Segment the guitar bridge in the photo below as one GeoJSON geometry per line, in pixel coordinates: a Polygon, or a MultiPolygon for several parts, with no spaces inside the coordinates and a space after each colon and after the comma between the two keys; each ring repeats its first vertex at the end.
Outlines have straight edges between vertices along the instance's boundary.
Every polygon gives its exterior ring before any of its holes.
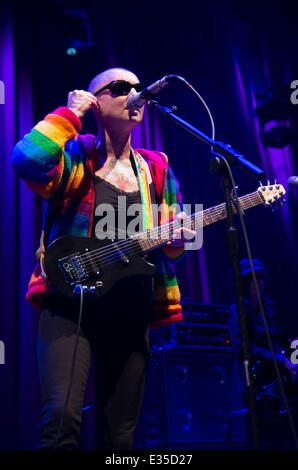
{"type": "Polygon", "coordinates": [[[75,253],[74,255],[59,259],[58,262],[59,267],[64,277],[67,284],[71,286],[79,282],[85,281],[89,277],[82,263],[79,258],[80,253],[75,253]]]}

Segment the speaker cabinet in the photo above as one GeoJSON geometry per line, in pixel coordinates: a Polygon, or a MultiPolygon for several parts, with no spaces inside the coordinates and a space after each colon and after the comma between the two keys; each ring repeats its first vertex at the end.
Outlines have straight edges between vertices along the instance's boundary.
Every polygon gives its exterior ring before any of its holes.
{"type": "Polygon", "coordinates": [[[227,352],[170,350],[154,351],[152,360],[149,366],[147,385],[139,422],[136,432],[135,448],[240,448],[246,448],[245,417],[242,401],[238,362],[232,354],[227,352]]]}

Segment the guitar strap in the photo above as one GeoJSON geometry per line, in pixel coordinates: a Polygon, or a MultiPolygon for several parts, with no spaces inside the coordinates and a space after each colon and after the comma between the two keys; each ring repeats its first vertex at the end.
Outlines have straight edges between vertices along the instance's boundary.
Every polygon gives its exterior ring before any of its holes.
{"type": "Polygon", "coordinates": [[[44,280],[45,285],[47,285],[47,278],[48,280],[44,267],[45,248],[44,241],[45,229],[43,228],[41,233],[40,240],[40,244],[38,249],[35,254],[40,266],[41,274],[44,280]]]}
{"type": "Polygon", "coordinates": [[[142,156],[135,150],[132,147],[131,149],[136,165],[140,190],[142,203],[145,210],[143,213],[143,230],[148,230],[154,226],[153,217],[151,198],[149,186],[149,182],[152,180],[148,165],[142,156]]]}

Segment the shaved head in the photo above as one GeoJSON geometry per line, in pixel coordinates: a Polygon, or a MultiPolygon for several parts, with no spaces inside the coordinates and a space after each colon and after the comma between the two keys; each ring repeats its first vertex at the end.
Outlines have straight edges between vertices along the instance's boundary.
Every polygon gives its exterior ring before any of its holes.
{"type": "Polygon", "coordinates": [[[101,88],[108,84],[110,82],[118,79],[123,73],[126,78],[131,80],[134,82],[139,82],[138,77],[132,72],[127,69],[118,67],[116,68],[111,68],[104,71],[94,77],[89,84],[88,91],[93,94],[101,88]]]}
{"type": "Polygon", "coordinates": [[[130,133],[136,125],[142,121],[144,110],[145,109],[131,110],[127,108],[127,100],[130,94],[137,92],[132,85],[130,92],[117,95],[112,95],[111,91],[106,89],[101,93],[96,94],[100,90],[112,82],[118,80],[122,80],[134,85],[139,82],[138,77],[128,69],[119,67],[115,67],[103,71],[92,79],[88,87],[88,92],[96,95],[97,106],[95,108],[95,115],[99,131],[102,133],[107,129],[115,131],[119,133],[120,128],[123,133],[130,133]]]}

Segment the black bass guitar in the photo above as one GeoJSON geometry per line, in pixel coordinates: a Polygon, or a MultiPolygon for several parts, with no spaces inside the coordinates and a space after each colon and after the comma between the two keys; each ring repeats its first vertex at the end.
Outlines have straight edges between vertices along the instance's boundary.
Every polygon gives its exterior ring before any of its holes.
{"type": "MultiPolygon", "coordinates": [[[[181,226],[181,221],[175,218],[169,222],[126,239],[111,240],[107,239],[102,240],[97,238],[70,236],[61,237],[52,242],[46,251],[43,265],[47,277],[58,291],[71,298],[77,298],[77,291],[76,285],[81,284],[84,292],[95,299],[104,295],[120,280],[127,277],[139,275],[146,276],[153,276],[155,272],[155,266],[146,259],[147,253],[164,245],[172,238],[173,231],[181,226]]],[[[269,205],[280,203],[285,193],[283,186],[278,184],[260,186],[256,192],[240,197],[239,201],[243,210],[262,204],[269,205]]],[[[224,203],[186,217],[183,221],[183,226],[196,230],[200,227],[206,226],[226,218],[226,205],[224,203]]],[[[237,212],[236,207],[233,212],[237,212]]]]}

